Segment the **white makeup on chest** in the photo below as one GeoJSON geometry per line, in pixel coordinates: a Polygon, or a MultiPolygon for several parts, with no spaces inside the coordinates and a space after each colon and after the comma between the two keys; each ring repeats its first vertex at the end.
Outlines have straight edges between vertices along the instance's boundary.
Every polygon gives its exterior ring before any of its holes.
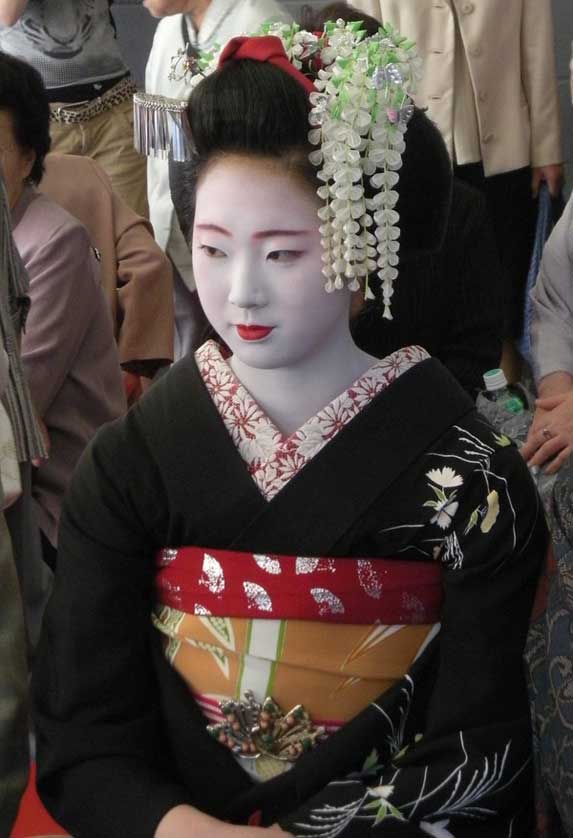
{"type": "Polygon", "coordinates": [[[230,362],[234,372],[282,431],[292,432],[362,374],[376,360],[356,348],[349,331],[350,292],[346,289],[328,294],[324,289],[317,198],[301,178],[285,171],[280,162],[230,155],[210,164],[198,184],[192,249],[194,273],[200,299],[208,319],[233,353],[230,362]]]}

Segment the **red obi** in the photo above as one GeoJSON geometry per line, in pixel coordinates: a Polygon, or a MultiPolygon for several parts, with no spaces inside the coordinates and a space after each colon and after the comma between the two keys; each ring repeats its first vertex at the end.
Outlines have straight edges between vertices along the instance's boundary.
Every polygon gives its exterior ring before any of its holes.
{"type": "Polygon", "coordinates": [[[164,549],[157,554],[156,599],[161,605],[199,616],[301,620],[370,625],[377,623],[393,625],[431,624],[439,621],[442,601],[441,566],[438,562],[395,559],[317,558],[259,554],[197,547],[182,547],[177,549],[164,549]]]}

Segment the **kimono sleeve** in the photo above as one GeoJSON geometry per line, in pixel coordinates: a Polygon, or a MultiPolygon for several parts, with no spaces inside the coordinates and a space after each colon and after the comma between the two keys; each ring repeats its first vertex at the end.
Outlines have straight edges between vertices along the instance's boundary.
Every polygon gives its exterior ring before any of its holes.
{"type": "Polygon", "coordinates": [[[161,762],[162,736],[150,650],[151,589],[153,576],[154,532],[161,516],[163,489],[160,472],[147,451],[134,412],[100,431],[81,460],[66,501],[61,524],[57,571],[52,598],[48,606],[33,679],[34,710],[37,735],[38,790],[50,813],[75,836],[120,835],[124,838],[152,836],[166,811],[186,801],[188,797],[161,762]]]}
{"type": "Polygon", "coordinates": [[[539,570],[547,545],[546,529],[535,486],[516,449],[502,437],[495,452],[477,438],[461,433],[460,462],[471,446],[480,454],[465,472],[448,467],[456,458],[444,460],[448,465],[427,475],[442,483],[440,496],[430,503],[436,514],[429,520],[431,534],[443,527],[440,557],[444,565],[444,601],[440,632],[413,665],[407,676],[362,713],[369,716],[372,735],[367,747],[355,748],[356,770],[348,776],[335,779],[280,824],[296,836],[430,835],[461,838],[487,834],[489,838],[528,834],[531,800],[531,744],[528,701],[522,657],[539,570]]]}

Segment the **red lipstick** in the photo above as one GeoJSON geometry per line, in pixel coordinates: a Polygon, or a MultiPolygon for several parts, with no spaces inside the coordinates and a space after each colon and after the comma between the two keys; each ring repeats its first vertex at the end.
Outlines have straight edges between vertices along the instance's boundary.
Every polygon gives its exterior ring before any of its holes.
{"type": "Polygon", "coordinates": [[[256,341],[261,340],[269,335],[272,331],[273,327],[258,325],[255,324],[251,325],[237,325],[236,328],[238,334],[241,339],[251,341],[256,341]]]}

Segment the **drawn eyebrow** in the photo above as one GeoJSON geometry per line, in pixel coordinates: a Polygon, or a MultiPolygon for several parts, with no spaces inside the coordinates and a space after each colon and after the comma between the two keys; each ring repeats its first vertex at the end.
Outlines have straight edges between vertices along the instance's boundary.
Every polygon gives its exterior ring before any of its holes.
{"type": "Polygon", "coordinates": [[[311,230],[297,230],[275,229],[268,230],[260,231],[253,235],[253,238],[258,240],[277,236],[293,237],[310,234],[311,230]]]}
{"type": "MultiPolygon", "coordinates": [[[[295,237],[310,234],[310,230],[269,229],[260,231],[253,234],[252,238],[256,240],[260,240],[268,238],[280,236],[289,237],[295,237]]],[[[224,235],[228,237],[232,237],[232,233],[225,228],[213,223],[199,223],[194,226],[199,230],[215,232],[224,235]]]]}
{"type": "Polygon", "coordinates": [[[194,225],[197,229],[205,231],[217,232],[221,234],[230,237],[233,235],[229,231],[222,227],[218,225],[209,223],[202,223],[194,225]]]}

